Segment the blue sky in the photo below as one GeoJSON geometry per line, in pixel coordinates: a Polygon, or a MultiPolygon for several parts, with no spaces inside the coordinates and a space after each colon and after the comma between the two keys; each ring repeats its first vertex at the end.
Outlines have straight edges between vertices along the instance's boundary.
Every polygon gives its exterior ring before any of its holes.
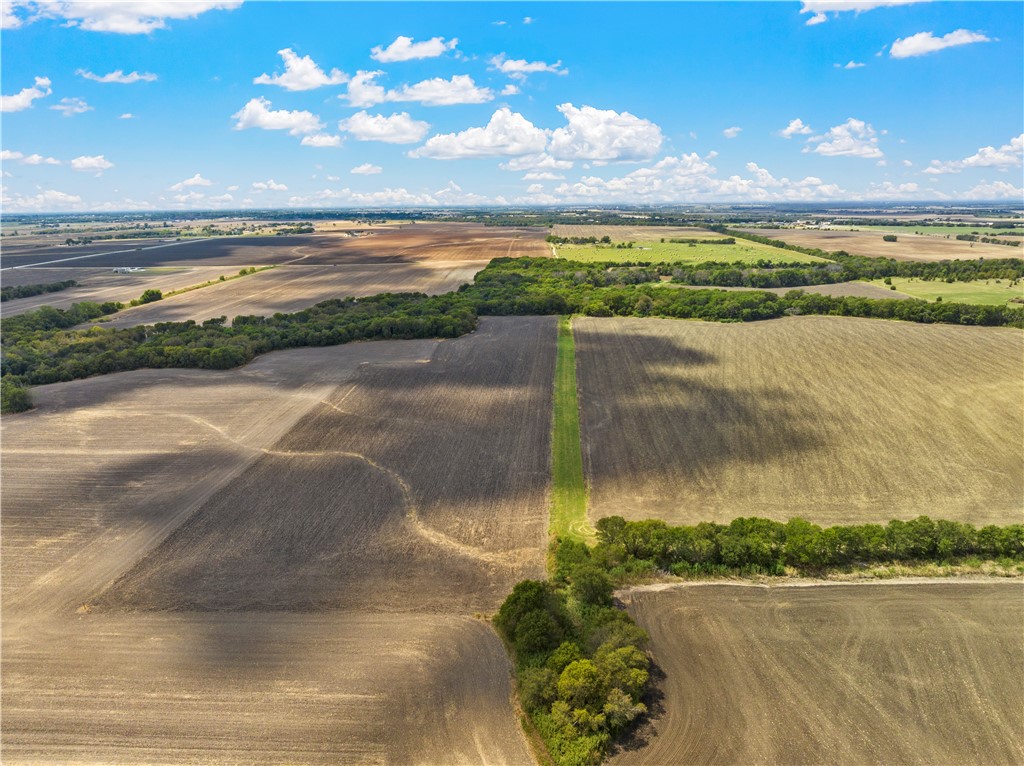
{"type": "Polygon", "coordinates": [[[16,1],[4,3],[2,50],[3,210],[32,211],[495,204],[755,202],[842,200],[1021,200],[1024,108],[1024,4],[1019,2],[523,3],[145,2],[16,1]]]}

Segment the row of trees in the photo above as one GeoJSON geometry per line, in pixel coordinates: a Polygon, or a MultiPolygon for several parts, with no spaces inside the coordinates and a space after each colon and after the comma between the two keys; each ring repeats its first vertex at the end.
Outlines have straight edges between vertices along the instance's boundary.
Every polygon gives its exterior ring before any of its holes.
{"type": "Polygon", "coordinates": [[[50,283],[10,286],[3,286],[0,290],[0,302],[61,291],[78,285],[77,281],[73,280],[64,280],[50,283]]]}
{"type": "MultiPolygon", "coordinates": [[[[649,637],[625,612],[612,607],[612,583],[608,575],[582,556],[561,555],[557,573],[550,582],[524,581],[517,584],[495,617],[495,625],[513,649],[521,702],[558,766],[582,766],[597,763],[615,737],[624,732],[647,709],[641,701],[649,680],[649,659],[643,650],[649,637]]],[[[577,544],[559,541],[556,550],[574,550],[577,544]]]]}
{"type": "Polygon", "coordinates": [[[591,554],[591,562],[618,577],[662,569],[675,575],[748,573],[783,574],[787,566],[808,573],[820,573],[828,569],[870,564],[915,563],[953,563],[967,558],[1024,560],[1024,524],[976,528],[970,524],[920,516],[910,521],[894,520],[885,525],[869,524],[822,527],[799,518],[781,522],[757,517],[737,518],[727,525],[706,522],[693,526],[671,526],[660,520],[631,522],[617,516],[601,519],[596,526],[599,543],[591,554]]]}

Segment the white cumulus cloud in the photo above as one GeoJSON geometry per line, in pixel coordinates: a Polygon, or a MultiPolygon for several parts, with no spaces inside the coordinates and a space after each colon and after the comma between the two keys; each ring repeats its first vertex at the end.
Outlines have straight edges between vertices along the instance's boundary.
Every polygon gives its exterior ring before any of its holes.
{"type": "Polygon", "coordinates": [[[813,14],[807,21],[806,25],[814,25],[826,22],[828,18],[827,13],[832,13],[834,18],[844,12],[856,12],[857,14],[877,8],[911,4],[928,0],[810,0],[803,2],[800,14],[813,14]]]}
{"type": "Polygon", "coordinates": [[[256,191],[287,191],[288,187],[284,184],[278,183],[273,179],[270,179],[264,182],[253,182],[251,188],[256,191]]]}
{"type": "Polygon", "coordinates": [[[790,121],[786,128],[779,131],[778,135],[784,138],[789,139],[796,135],[810,135],[813,131],[811,127],[804,124],[799,117],[790,121]]]}
{"type": "Polygon", "coordinates": [[[86,69],[78,69],[75,73],[85,79],[97,82],[104,83],[133,84],[139,82],[152,82],[158,79],[157,75],[152,73],[133,71],[127,74],[119,69],[104,75],[98,75],[86,69]]]}
{"type": "Polygon", "coordinates": [[[413,37],[399,36],[387,47],[377,46],[371,49],[371,58],[382,63],[391,63],[419,59],[434,58],[442,55],[447,51],[455,49],[458,43],[458,39],[454,38],[446,42],[443,37],[436,37],[417,43],[413,42],[413,37]]]}
{"type": "Polygon", "coordinates": [[[43,164],[50,165],[61,165],[61,161],[53,157],[46,157],[37,153],[26,155],[19,151],[5,150],[0,150],[0,161],[9,162],[17,162],[28,165],[39,165],[43,164]]]}
{"type": "Polygon", "coordinates": [[[90,31],[126,34],[147,34],[167,27],[167,20],[179,20],[193,18],[212,9],[229,10],[239,7],[243,0],[34,0],[30,3],[23,0],[13,0],[5,13],[5,29],[9,22],[8,15],[14,16],[15,9],[28,11],[25,17],[15,16],[19,20],[15,26],[42,18],[64,19],[64,25],[90,31]]]}
{"type": "Polygon", "coordinates": [[[961,197],[969,199],[987,200],[1010,199],[1024,203],[1024,189],[1005,181],[996,181],[992,183],[984,182],[978,184],[965,193],[961,197]]]}
{"type": "Polygon", "coordinates": [[[828,156],[852,156],[866,158],[880,158],[885,155],[878,146],[878,140],[876,132],[870,124],[850,117],[845,123],[831,128],[823,135],[811,137],[803,151],[816,153],[828,156]]]}
{"type": "Polygon", "coordinates": [[[413,119],[407,112],[395,113],[389,116],[380,114],[372,115],[365,111],[361,111],[339,122],[339,129],[347,132],[360,141],[378,141],[386,143],[401,144],[416,143],[423,139],[430,127],[429,123],[413,119]]]}
{"type": "Polygon", "coordinates": [[[738,137],[742,131],[742,127],[733,126],[723,130],[722,133],[725,138],[730,139],[738,137]]]}
{"type": "Polygon", "coordinates": [[[9,96],[0,96],[0,112],[12,112],[21,111],[31,107],[33,101],[47,96],[52,93],[50,78],[36,76],[34,80],[34,85],[23,89],[16,94],[9,96]]]}
{"type": "Polygon", "coordinates": [[[512,156],[542,153],[548,141],[548,132],[537,127],[519,113],[512,112],[509,108],[503,107],[494,112],[487,125],[483,127],[473,127],[458,133],[434,135],[421,148],[409,152],[409,156],[448,160],[475,157],[512,156]]]}
{"type": "Polygon", "coordinates": [[[569,124],[554,131],[547,152],[557,159],[572,160],[612,161],[627,161],[648,159],[656,155],[663,142],[662,132],[656,124],[626,112],[616,112],[612,110],[602,110],[586,105],[578,108],[570,103],[564,103],[557,107],[569,124]]]}
{"type": "Polygon", "coordinates": [[[62,99],[59,103],[50,107],[51,110],[60,111],[64,117],[80,114],[93,110],[93,107],[88,104],[84,99],[76,97],[69,98],[67,97],[62,99]]]}
{"type": "Polygon", "coordinates": [[[890,56],[898,59],[921,56],[948,48],[969,44],[995,41],[982,33],[969,31],[965,29],[959,29],[937,38],[932,32],[921,32],[906,38],[897,39],[890,47],[890,56]]]}
{"type": "Polygon", "coordinates": [[[365,163],[351,169],[349,173],[359,175],[373,175],[382,173],[382,167],[374,165],[370,163],[365,163]]]}
{"type": "Polygon", "coordinates": [[[996,148],[992,146],[980,147],[976,153],[961,160],[943,162],[934,160],[921,172],[934,175],[952,173],[958,173],[968,168],[983,167],[993,167],[1003,169],[1021,166],[1024,152],[1024,133],[1011,139],[1009,143],[996,148]]]}
{"type": "Polygon", "coordinates": [[[88,156],[83,155],[75,158],[69,162],[73,170],[84,172],[94,172],[99,174],[108,169],[114,167],[114,164],[105,159],[104,155],[88,156]]]}
{"type": "Polygon", "coordinates": [[[396,89],[388,90],[376,83],[376,78],[384,73],[380,71],[360,71],[352,78],[345,96],[351,106],[367,107],[386,102],[418,102],[427,106],[434,106],[483,103],[493,100],[494,96],[492,89],[477,86],[469,75],[456,75],[447,80],[439,77],[426,80],[410,85],[403,85],[396,89]]]}
{"type": "Polygon", "coordinates": [[[182,191],[185,187],[204,186],[210,186],[214,183],[210,180],[202,177],[200,173],[197,173],[191,177],[170,186],[168,190],[175,191],[182,191]]]}
{"type": "Polygon", "coordinates": [[[507,59],[505,53],[492,57],[490,61],[491,67],[514,78],[525,79],[527,75],[534,73],[551,73],[559,75],[568,75],[568,69],[564,68],[560,60],[552,64],[542,61],[528,61],[521,59],[507,59]]]}
{"type": "Polygon", "coordinates": [[[558,160],[543,151],[539,153],[513,158],[498,166],[503,170],[515,172],[526,170],[563,170],[572,169],[574,162],[566,160],[558,160]]]}
{"type": "Polygon", "coordinates": [[[500,94],[500,95],[505,96],[516,95],[520,93],[520,87],[514,84],[510,83],[504,86],[500,94]]]}
{"type": "Polygon", "coordinates": [[[852,69],[861,68],[865,66],[865,64],[854,60],[849,60],[845,65],[838,63],[832,65],[836,68],[847,69],[847,70],[852,69]]]}
{"type": "Polygon", "coordinates": [[[319,132],[324,126],[317,116],[308,111],[271,110],[272,102],[262,97],[251,99],[242,109],[231,116],[238,121],[233,128],[239,130],[254,128],[258,128],[266,130],[286,130],[292,135],[300,135],[319,132]]]}
{"type": "Polygon", "coordinates": [[[45,190],[30,196],[15,193],[9,195],[4,188],[0,194],[0,202],[6,212],[56,212],[80,209],[82,201],[80,196],[67,193],[56,190],[45,190]]]}
{"type": "Polygon", "coordinates": [[[342,137],[335,135],[322,133],[318,134],[307,135],[302,138],[300,144],[304,146],[309,146],[319,148],[329,148],[341,146],[343,141],[342,137]]]}
{"type": "Polygon", "coordinates": [[[285,72],[272,75],[265,73],[253,79],[254,84],[276,85],[291,91],[305,91],[325,86],[342,84],[349,81],[348,75],[336,68],[331,70],[330,74],[325,73],[313,60],[310,56],[298,56],[290,47],[277,51],[283,60],[285,67],[285,72]]]}

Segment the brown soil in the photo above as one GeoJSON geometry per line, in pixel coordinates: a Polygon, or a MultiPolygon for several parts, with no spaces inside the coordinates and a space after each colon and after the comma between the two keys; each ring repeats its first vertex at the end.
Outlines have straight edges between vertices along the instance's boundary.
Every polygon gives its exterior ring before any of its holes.
{"type": "Polygon", "coordinates": [[[722,324],[660,319],[577,319],[575,326],[585,472],[589,483],[591,520],[615,514],[631,519],[660,518],[680,525],[754,515],[782,520],[799,515],[821,524],[880,522],[923,514],[981,524],[1019,522],[1024,512],[1024,467],[1019,456],[1024,434],[1024,382],[1019,361],[1024,357],[1024,333],[1011,329],[926,325],[842,317],[798,317],[751,324],[722,324]]]}
{"type": "Polygon", "coordinates": [[[651,634],[650,650],[661,674],[653,722],[610,761],[617,766],[637,764],[1014,764],[1024,762],[1024,686],[1024,588],[1020,582],[944,583],[925,584],[838,585],[764,588],[713,585],[627,594],[628,611],[651,634]]]}
{"type": "Polygon", "coordinates": [[[387,292],[418,292],[440,294],[455,290],[461,285],[472,281],[475,273],[486,266],[486,261],[431,262],[363,265],[307,266],[296,265],[282,266],[266,271],[165,298],[161,301],[125,310],[103,326],[122,327],[171,321],[198,320],[226,316],[229,322],[237,315],[268,316],[278,312],[291,313],[332,298],[360,297],[387,292]]]}
{"type": "Polygon", "coordinates": [[[473,613],[494,611],[517,579],[543,575],[555,326],[553,318],[485,319],[476,334],[451,341],[393,341],[281,352],[262,357],[238,372],[139,371],[34,389],[38,409],[3,420],[3,693],[5,762],[178,763],[527,763],[532,759],[510,702],[509,665],[497,635],[473,613]]]}

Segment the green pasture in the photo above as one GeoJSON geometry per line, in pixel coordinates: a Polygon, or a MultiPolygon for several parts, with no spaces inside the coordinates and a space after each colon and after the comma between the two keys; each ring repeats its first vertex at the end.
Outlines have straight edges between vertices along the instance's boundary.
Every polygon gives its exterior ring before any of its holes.
{"type": "MultiPolygon", "coordinates": [[[[1007,280],[983,280],[950,283],[936,280],[928,281],[916,278],[891,277],[891,281],[897,292],[916,298],[933,301],[941,297],[942,301],[964,303],[979,305],[1006,305],[1013,298],[1024,298],[1024,283],[1019,282],[1015,285],[1007,280]]],[[[885,288],[889,287],[880,280],[873,280],[869,283],[885,288]]]]}
{"type": "Polygon", "coordinates": [[[618,248],[613,245],[556,245],[558,257],[585,262],[611,261],[616,262],[678,262],[682,263],[735,262],[754,264],[761,260],[782,263],[823,261],[823,259],[750,241],[739,239],[732,245],[671,243],[655,241],[635,242],[633,248],[618,248]]]}

